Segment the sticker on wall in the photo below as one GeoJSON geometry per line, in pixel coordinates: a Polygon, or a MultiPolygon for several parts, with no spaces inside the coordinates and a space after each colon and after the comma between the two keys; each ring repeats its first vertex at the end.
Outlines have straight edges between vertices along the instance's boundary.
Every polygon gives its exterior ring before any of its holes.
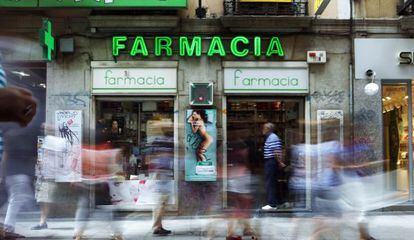
{"type": "Polygon", "coordinates": [[[186,111],[185,134],[185,181],[216,181],[217,176],[216,163],[217,162],[216,155],[216,143],[217,139],[216,118],[216,110],[212,109],[190,109],[186,111]]]}
{"type": "Polygon", "coordinates": [[[67,150],[66,157],[58,158],[60,160],[55,164],[56,168],[56,175],[55,182],[77,182],[81,180],[81,155],[82,133],[82,110],[59,110],[55,112],[55,135],[61,139],[65,139],[67,145],[64,152],[67,150]]]}

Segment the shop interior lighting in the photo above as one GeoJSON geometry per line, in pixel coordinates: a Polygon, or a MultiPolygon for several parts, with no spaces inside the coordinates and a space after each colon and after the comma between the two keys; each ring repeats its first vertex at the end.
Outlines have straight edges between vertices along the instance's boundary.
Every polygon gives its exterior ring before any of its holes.
{"type": "Polygon", "coordinates": [[[10,72],[20,77],[28,77],[31,75],[27,73],[26,73],[23,71],[12,71],[10,72]]]}

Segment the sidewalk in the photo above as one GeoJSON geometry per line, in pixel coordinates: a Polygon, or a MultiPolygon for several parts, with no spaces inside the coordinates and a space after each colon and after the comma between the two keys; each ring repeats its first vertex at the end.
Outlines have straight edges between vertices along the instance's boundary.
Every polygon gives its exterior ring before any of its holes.
{"type": "MultiPolygon", "coordinates": [[[[111,223],[99,221],[97,218],[88,222],[88,227],[85,233],[87,239],[108,239],[112,232],[110,227],[115,224],[119,226],[124,235],[124,239],[203,239],[207,239],[207,230],[212,226],[216,233],[215,239],[225,239],[227,220],[219,218],[180,218],[168,217],[164,223],[165,228],[173,230],[173,234],[165,237],[154,237],[151,232],[151,219],[148,217],[131,217],[120,220],[116,220],[111,223]]],[[[288,240],[294,238],[294,233],[298,234],[297,239],[306,239],[312,233],[315,222],[312,218],[263,217],[251,219],[255,229],[262,234],[260,239],[288,240]]],[[[410,240],[414,239],[414,215],[376,215],[367,217],[370,224],[370,231],[375,238],[381,240],[410,240]]],[[[49,229],[45,230],[35,231],[29,229],[37,223],[37,219],[20,219],[15,231],[26,236],[26,239],[72,239],[74,223],[73,219],[53,219],[48,222],[49,229]]],[[[342,229],[340,238],[337,234],[327,234],[324,238],[330,240],[339,239],[343,239],[347,240],[358,239],[358,235],[356,229],[356,224],[348,221],[338,223],[342,229]]],[[[331,220],[330,223],[335,223],[335,220],[331,220]]],[[[242,239],[250,239],[248,236],[242,239]]]]}

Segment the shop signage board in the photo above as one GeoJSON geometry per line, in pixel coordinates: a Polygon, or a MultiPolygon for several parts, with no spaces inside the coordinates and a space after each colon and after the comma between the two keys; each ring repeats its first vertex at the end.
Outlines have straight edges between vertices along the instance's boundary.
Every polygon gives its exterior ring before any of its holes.
{"type": "Polygon", "coordinates": [[[177,90],[177,68],[93,68],[92,73],[92,94],[113,94],[120,93],[131,94],[135,93],[158,94],[175,94],[177,90]]]}
{"type": "Polygon", "coordinates": [[[50,20],[48,19],[43,19],[43,25],[39,32],[40,36],[40,45],[42,46],[43,50],[43,56],[47,61],[51,61],[52,59],[52,53],[55,49],[55,40],[52,34],[52,24],[50,20]]]}
{"type": "Polygon", "coordinates": [[[217,177],[217,168],[216,170],[217,163],[216,154],[217,148],[216,143],[217,139],[216,118],[216,109],[188,109],[186,113],[185,132],[185,181],[216,181],[217,177]]]}
{"type": "Polygon", "coordinates": [[[307,67],[299,68],[279,67],[281,68],[239,68],[224,68],[224,92],[227,93],[295,93],[304,94],[309,92],[309,80],[307,67]]]}
{"type": "Polygon", "coordinates": [[[89,8],[87,7],[96,8],[101,8],[108,7],[106,8],[127,7],[138,7],[149,8],[156,7],[181,8],[185,8],[187,5],[187,0],[0,0],[0,7],[60,7],[76,7],[89,8]]]}
{"type": "Polygon", "coordinates": [[[82,163],[81,159],[82,137],[82,110],[59,110],[55,112],[55,136],[66,140],[66,146],[63,151],[64,157],[59,157],[55,163],[56,174],[55,181],[58,182],[76,182],[81,181],[82,163]]]}
{"type": "Polygon", "coordinates": [[[241,2],[257,2],[261,3],[266,2],[281,3],[290,3],[294,0],[238,0],[241,2]]]}
{"type": "Polygon", "coordinates": [[[38,5],[38,0],[0,0],[0,7],[37,7],[38,5]]]}
{"type": "Polygon", "coordinates": [[[200,36],[195,36],[190,38],[186,36],[181,36],[174,38],[167,36],[157,36],[152,40],[146,39],[142,36],[128,37],[124,35],[122,36],[113,36],[112,41],[112,53],[115,58],[122,53],[126,53],[133,57],[148,57],[152,51],[155,56],[163,56],[172,57],[174,52],[178,52],[180,57],[199,57],[203,54],[203,45],[207,45],[206,54],[208,57],[212,57],[216,56],[221,57],[225,57],[229,55],[240,58],[251,56],[260,57],[264,56],[269,57],[284,57],[284,51],[280,39],[276,36],[268,38],[269,40],[257,36],[250,38],[243,36],[235,36],[229,40],[229,47],[225,43],[226,42],[221,36],[214,36],[210,38],[203,38],[200,36]],[[148,48],[153,45],[153,49],[148,48]]]}
{"type": "Polygon", "coordinates": [[[367,79],[366,71],[370,69],[376,72],[376,77],[380,79],[414,79],[414,39],[372,39],[368,38],[366,39],[355,39],[355,75],[356,79],[367,79]]]}

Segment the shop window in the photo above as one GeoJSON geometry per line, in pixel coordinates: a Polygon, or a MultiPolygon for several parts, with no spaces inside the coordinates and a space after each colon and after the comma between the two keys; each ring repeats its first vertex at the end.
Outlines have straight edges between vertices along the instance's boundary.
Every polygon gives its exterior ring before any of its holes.
{"type": "Polygon", "coordinates": [[[408,191],[409,183],[409,144],[412,144],[412,140],[409,137],[409,120],[410,114],[409,109],[411,106],[409,103],[408,88],[408,84],[384,84],[382,90],[383,129],[384,151],[384,172],[387,172],[386,186],[388,190],[395,191],[408,191]]]}
{"type": "Polygon", "coordinates": [[[165,101],[144,101],[140,102],[132,101],[98,101],[96,119],[96,144],[107,144],[112,147],[121,149],[121,159],[122,173],[117,174],[126,180],[174,180],[174,116],[173,111],[174,107],[173,100],[167,100],[165,101]]]}

